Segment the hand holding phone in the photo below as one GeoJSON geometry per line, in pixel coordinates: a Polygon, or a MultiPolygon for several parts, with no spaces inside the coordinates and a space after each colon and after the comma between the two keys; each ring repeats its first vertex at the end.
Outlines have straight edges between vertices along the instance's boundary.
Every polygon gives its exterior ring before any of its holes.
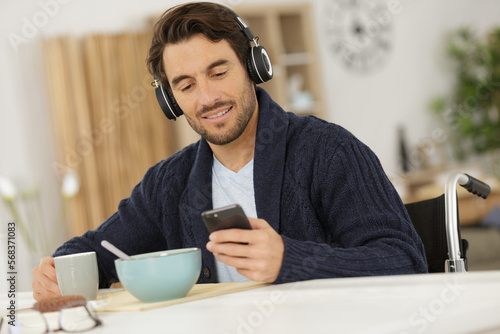
{"type": "Polygon", "coordinates": [[[241,206],[237,204],[231,205],[202,212],[202,218],[206,226],[210,233],[218,230],[225,229],[237,228],[244,229],[252,229],[252,228],[241,206]]]}

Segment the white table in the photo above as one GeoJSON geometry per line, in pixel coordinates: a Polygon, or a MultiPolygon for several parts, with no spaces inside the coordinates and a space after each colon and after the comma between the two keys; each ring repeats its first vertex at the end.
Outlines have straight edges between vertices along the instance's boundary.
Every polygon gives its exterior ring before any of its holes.
{"type": "MultiPolygon", "coordinates": [[[[104,324],[88,333],[202,333],[234,334],[346,333],[454,333],[500,333],[500,270],[459,274],[434,274],[316,280],[271,286],[233,294],[140,312],[122,312],[98,313],[104,324]]],[[[31,306],[34,301],[29,292],[21,292],[17,301],[19,308],[31,306]]]]}

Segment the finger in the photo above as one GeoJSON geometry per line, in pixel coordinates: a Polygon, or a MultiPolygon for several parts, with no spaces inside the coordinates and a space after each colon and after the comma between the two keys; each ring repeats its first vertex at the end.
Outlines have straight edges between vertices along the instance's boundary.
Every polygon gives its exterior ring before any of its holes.
{"type": "Polygon", "coordinates": [[[37,281],[33,281],[32,283],[33,291],[33,296],[35,300],[39,301],[43,299],[56,297],[61,296],[61,294],[59,290],[56,292],[51,291],[46,289],[37,281]]]}
{"type": "Polygon", "coordinates": [[[246,269],[237,269],[237,272],[243,276],[253,281],[258,282],[262,282],[271,283],[275,281],[275,279],[273,276],[258,272],[246,269]]]}
{"type": "Polygon", "coordinates": [[[270,228],[270,225],[263,219],[254,218],[248,217],[248,219],[253,229],[260,230],[268,228],[270,228]]]}
{"type": "Polygon", "coordinates": [[[41,274],[46,276],[51,280],[57,283],[57,277],[55,267],[54,259],[51,257],[45,257],[41,259],[41,260],[39,268],[40,268],[40,272],[41,274]]]}
{"type": "Polygon", "coordinates": [[[231,229],[221,230],[211,233],[209,237],[210,241],[213,241],[219,243],[224,243],[228,242],[235,243],[249,243],[252,238],[252,234],[256,231],[250,230],[238,229],[234,228],[236,229],[231,229]]]}
{"type": "Polygon", "coordinates": [[[236,243],[219,243],[211,242],[207,247],[212,253],[217,254],[222,254],[231,256],[236,257],[252,257],[253,253],[252,251],[252,247],[248,245],[236,243]]]}
{"type": "Polygon", "coordinates": [[[256,281],[273,283],[272,282],[276,279],[276,275],[272,271],[266,270],[267,268],[266,263],[262,261],[257,261],[252,259],[244,258],[238,258],[220,254],[216,256],[218,260],[228,265],[236,268],[238,273],[246,277],[251,280],[256,281]]]}
{"type": "Polygon", "coordinates": [[[215,254],[216,259],[221,262],[224,263],[229,266],[234,267],[238,269],[254,270],[254,262],[256,262],[252,259],[240,257],[236,257],[224,254],[215,254]]]}
{"type": "Polygon", "coordinates": [[[36,301],[40,301],[46,299],[60,297],[61,295],[62,294],[57,294],[57,295],[51,292],[45,291],[42,293],[34,291],[33,293],[33,297],[36,301]]]}
{"type": "Polygon", "coordinates": [[[54,290],[50,289],[48,289],[42,284],[40,280],[33,280],[32,284],[34,295],[40,295],[40,296],[45,298],[50,297],[60,296],[61,295],[60,291],[58,287],[54,290]]]}
{"type": "Polygon", "coordinates": [[[47,293],[57,295],[61,295],[60,290],[58,284],[44,275],[40,275],[32,282],[35,284],[37,291],[43,294],[47,293]]]}
{"type": "Polygon", "coordinates": [[[42,257],[40,261],[40,264],[45,263],[49,264],[55,267],[55,263],[54,258],[49,256],[44,256],[46,257],[42,257]]]}
{"type": "Polygon", "coordinates": [[[51,292],[57,295],[61,295],[59,287],[57,283],[46,276],[45,275],[41,275],[37,281],[46,291],[51,292]]]}
{"type": "Polygon", "coordinates": [[[53,258],[46,257],[41,259],[39,266],[33,269],[32,273],[34,277],[32,285],[35,291],[43,296],[45,296],[46,291],[48,295],[60,295],[60,291],[57,282],[57,278],[53,258]]]}

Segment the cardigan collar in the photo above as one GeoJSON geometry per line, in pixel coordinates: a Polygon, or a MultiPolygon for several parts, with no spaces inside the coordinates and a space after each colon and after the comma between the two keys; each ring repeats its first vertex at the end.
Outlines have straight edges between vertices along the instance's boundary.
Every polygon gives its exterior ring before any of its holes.
{"type": "Polygon", "coordinates": [[[257,92],[259,100],[259,115],[254,157],[254,186],[255,200],[258,217],[266,220],[279,234],[280,230],[280,211],[281,193],[285,162],[286,147],[288,123],[288,116],[279,105],[275,103],[263,89],[259,88],[257,92]]]}

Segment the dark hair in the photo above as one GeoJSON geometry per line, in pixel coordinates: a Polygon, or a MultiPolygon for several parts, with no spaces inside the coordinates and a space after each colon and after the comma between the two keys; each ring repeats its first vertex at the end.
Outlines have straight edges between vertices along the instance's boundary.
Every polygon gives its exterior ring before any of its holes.
{"type": "Polygon", "coordinates": [[[169,87],[164,69],[163,58],[164,47],[168,44],[174,44],[186,41],[195,35],[202,34],[212,41],[217,42],[225,39],[229,44],[236,54],[242,64],[246,69],[246,60],[250,50],[250,42],[246,37],[240,28],[232,11],[221,5],[208,2],[196,2],[173,7],[164,12],[154,27],[151,45],[146,60],[148,71],[166,87],[169,87]]]}

